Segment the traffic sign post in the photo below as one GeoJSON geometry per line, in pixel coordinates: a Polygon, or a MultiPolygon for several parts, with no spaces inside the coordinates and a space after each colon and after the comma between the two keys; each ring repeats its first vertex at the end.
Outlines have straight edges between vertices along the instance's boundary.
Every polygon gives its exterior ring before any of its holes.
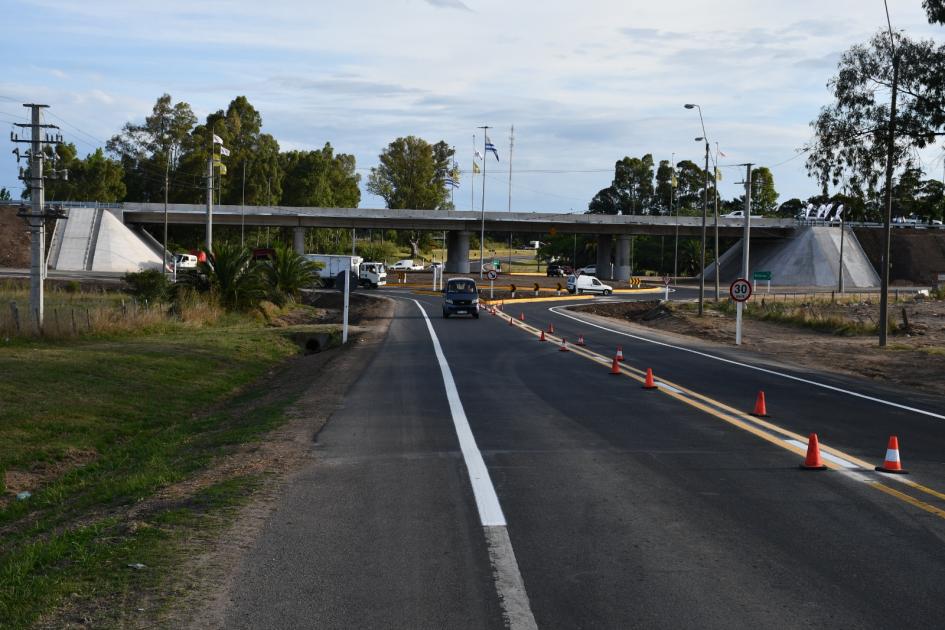
{"type": "Polygon", "coordinates": [[[772,277],[772,273],[769,271],[756,271],[752,273],[752,280],[755,282],[762,281],[767,281],[766,293],[770,293],[770,285],[772,277]]]}
{"type": "Polygon", "coordinates": [[[497,277],[497,272],[493,269],[488,271],[487,276],[490,282],[490,300],[492,300],[494,296],[494,281],[497,277]]]}
{"type": "Polygon", "coordinates": [[[665,286],[665,292],[664,301],[669,301],[669,294],[670,278],[667,274],[663,278],[663,282],[665,286]]]}
{"type": "Polygon", "coordinates": [[[736,345],[741,345],[742,337],[742,320],[744,304],[752,295],[752,284],[747,279],[739,278],[732,283],[730,287],[730,296],[736,303],[736,345]]]}

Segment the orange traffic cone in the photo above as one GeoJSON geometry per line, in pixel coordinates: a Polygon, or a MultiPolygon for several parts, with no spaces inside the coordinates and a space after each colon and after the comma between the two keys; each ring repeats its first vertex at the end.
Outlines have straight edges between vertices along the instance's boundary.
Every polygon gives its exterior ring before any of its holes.
{"type": "Polygon", "coordinates": [[[617,360],[622,362],[623,360],[624,362],[624,357],[622,349],[622,346],[617,346],[616,355],[617,360]]]}
{"type": "Polygon", "coordinates": [[[657,386],[654,381],[653,373],[651,368],[647,368],[644,385],[643,386],[644,389],[657,389],[657,386]]]}
{"type": "Polygon", "coordinates": [[[520,314],[519,319],[524,322],[526,320],[524,312],[520,312],[520,314]]]}
{"type": "Polygon", "coordinates": [[[613,375],[620,375],[621,371],[619,365],[618,358],[614,357],[611,368],[609,373],[613,375]]]}
{"type": "Polygon", "coordinates": [[[759,391],[757,395],[755,406],[753,411],[751,415],[759,417],[768,417],[766,410],[765,395],[763,391],[759,391]]]}
{"type": "Polygon", "coordinates": [[[901,474],[909,474],[902,468],[900,458],[898,440],[897,436],[889,436],[889,438],[885,460],[883,465],[875,467],[875,470],[882,472],[901,474]]]}
{"type": "Polygon", "coordinates": [[[581,346],[586,346],[583,335],[579,335],[578,337],[577,344],[575,345],[581,346]]]}
{"type": "Polygon", "coordinates": [[[811,433],[809,436],[806,458],[803,464],[798,467],[804,470],[826,470],[828,467],[823,464],[820,456],[820,452],[818,438],[816,433],[811,433]]]}
{"type": "Polygon", "coordinates": [[[569,350],[567,347],[567,342],[565,338],[562,338],[561,347],[560,345],[559,351],[562,352],[568,352],[569,350]]]}
{"type": "Polygon", "coordinates": [[[550,334],[554,334],[555,330],[553,324],[554,323],[549,323],[547,331],[550,334]]]}
{"type": "Polygon", "coordinates": [[[542,342],[546,341],[544,332],[543,329],[540,333],[539,341],[542,342]]]}

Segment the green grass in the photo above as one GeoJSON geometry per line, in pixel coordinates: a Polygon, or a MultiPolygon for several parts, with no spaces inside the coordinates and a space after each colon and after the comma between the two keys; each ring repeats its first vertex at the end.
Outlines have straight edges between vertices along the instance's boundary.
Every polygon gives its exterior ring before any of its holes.
{"type": "Polygon", "coordinates": [[[113,597],[161,576],[179,530],[201,526],[201,515],[228,505],[248,491],[247,480],[226,480],[185,503],[148,516],[148,526],[130,531],[122,519],[125,509],[165,487],[194,475],[237,444],[251,440],[282,423],[284,409],[293,399],[265,400],[258,390],[237,391],[298,350],[288,336],[295,328],[265,328],[252,317],[227,316],[219,324],[196,328],[166,323],[160,332],[53,342],[22,339],[0,344],[0,401],[0,481],[6,472],[36,474],[32,498],[0,505],[0,627],[27,627],[43,613],[60,606],[72,592],[82,598],[113,597]],[[149,565],[146,571],[129,570],[126,565],[137,561],[149,565]],[[248,404],[253,413],[240,413],[248,404]]]}
{"type": "MultiPolygon", "coordinates": [[[[761,321],[768,321],[843,336],[875,335],[878,329],[875,323],[858,321],[845,317],[831,308],[829,301],[804,303],[782,302],[766,302],[763,307],[758,300],[746,303],[745,317],[761,321]]],[[[724,300],[717,303],[708,301],[704,303],[706,308],[729,316],[734,316],[736,309],[735,303],[730,300],[724,300]]],[[[676,307],[688,311],[694,311],[696,307],[692,303],[676,307]]]]}

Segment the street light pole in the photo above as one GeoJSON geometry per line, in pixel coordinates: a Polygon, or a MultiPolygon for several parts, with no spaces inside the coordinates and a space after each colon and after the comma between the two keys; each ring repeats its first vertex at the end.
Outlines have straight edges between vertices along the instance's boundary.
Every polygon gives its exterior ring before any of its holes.
{"type": "Polygon", "coordinates": [[[702,316],[704,312],[705,282],[705,273],[707,218],[708,200],[707,196],[708,192],[709,174],[708,169],[709,163],[710,143],[706,133],[701,108],[698,104],[687,103],[683,106],[687,109],[697,109],[700,118],[700,122],[703,132],[703,136],[695,139],[698,141],[705,141],[705,185],[703,199],[703,211],[701,235],[701,268],[700,283],[698,303],[698,315],[702,316]]]}

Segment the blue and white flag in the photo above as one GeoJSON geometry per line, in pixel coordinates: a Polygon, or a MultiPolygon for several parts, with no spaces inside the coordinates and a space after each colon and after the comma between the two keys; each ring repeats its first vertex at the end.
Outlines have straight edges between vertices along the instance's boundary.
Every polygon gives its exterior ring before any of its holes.
{"type": "Polygon", "coordinates": [[[488,137],[486,134],[485,143],[485,149],[486,153],[492,152],[496,158],[497,161],[499,161],[499,157],[495,146],[488,137]]]}

